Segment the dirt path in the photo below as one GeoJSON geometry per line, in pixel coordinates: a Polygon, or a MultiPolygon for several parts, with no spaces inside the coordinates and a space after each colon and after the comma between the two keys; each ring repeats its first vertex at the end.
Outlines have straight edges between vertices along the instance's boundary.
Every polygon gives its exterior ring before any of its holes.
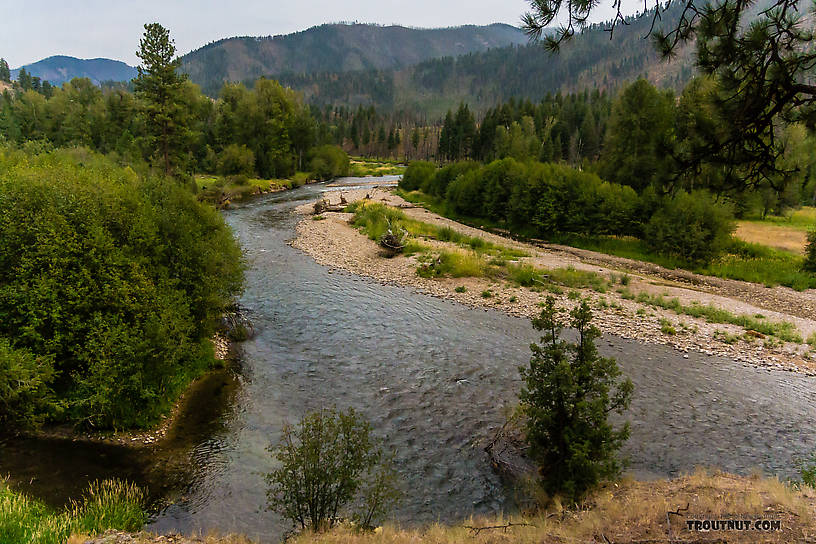
{"type": "MultiPolygon", "coordinates": [[[[604,294],[587,289],[579,290],[582,297],[591,301],[598,326],[605,332],[649,343],[669,345],[683,351],[693,350],[708,354],[729,357],[741,362],[790,370],[816,375],[816,363],[807,344],[785,343],[758,334],[750,335],[739,325],[717,324],[632,300],[634,295],[643,293],[653,296],[676,298],[684,305],[698,303],[769,321],[793,323],[804,339],[816,332],[816,289],[800,293],[783,287],[769,289],[755,284],[704,276],[595,252],[550,244],[527,244],[461,224],[410,204],[388,190],[376,189],[343,193],[350,202],[370,194],[374,200],[403,208],[407,216],[434,224],[448,226],[464,234],[481,237],[494,243],[524,249],[530,256],[520,260],[542,268],[573,268],[591,271],[611,279],[627,274],[628,285],[616,284],[604,294]]],[[[409,286],[437,297],[452,299],[476,307],[494,308],[516,316],[534,316],[540,311],[540,304],[550,293],[533,291],[503,281],[484,278],[453,278],[425,279],[416,274],[417,258],[401,256],[390,259],[383,258],[377,245],[348,224],[350,214],[326,213],[320,222],[307,217],[297,225],[297,236],[292,245],[311,255],[319,263],[377,279],[382,282],[409,286]],[[489,298],[481,295],[490,290],[489,298]]],[[[557,296],[560,305],[569,308],[577,304],[574,293],[565,292],[557,296]]],[[[307,215],[313,210],[310,202],[299,207],[297,212],[307,215]]]]}

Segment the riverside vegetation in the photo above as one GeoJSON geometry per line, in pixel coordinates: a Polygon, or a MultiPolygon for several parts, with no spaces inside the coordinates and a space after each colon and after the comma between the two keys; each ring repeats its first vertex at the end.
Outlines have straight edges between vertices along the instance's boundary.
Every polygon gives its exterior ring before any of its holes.
{"type": "Polygon", "coordinates": [[[0,417],[4,431],[29,428],[42,421],[63,422],[85,427],[121,429],[154,425],[191,380],[216,364],[210,339],[225,308],[241,290],[243,278],[242,254],[228,227],[214,208],[198,203],[188,189],[159,175],[143,176],[93,152],[81,149],[48,151],[30,145],[26,150],[0,146],[0,323],[0,417]]]}
{"type": "Polygon", "coordinates": [[[0,544],[64,544],[73,535],[93,536],[110,529],[126,531],[139,531],[148,519],[145,509],[147,497],[141,489],[130,484],[111,480],[91,483],[80,500],[73,501],[61,511],[54,510],[35,500],[11,490],[4,481],[0,480],[0,544]]]}

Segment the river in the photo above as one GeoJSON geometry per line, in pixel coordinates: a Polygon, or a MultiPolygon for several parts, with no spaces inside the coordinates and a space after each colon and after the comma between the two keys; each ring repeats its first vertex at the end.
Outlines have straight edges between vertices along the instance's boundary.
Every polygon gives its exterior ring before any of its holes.
{"type": "MultiPolygon", "coordinates": [[[[457,520],[469,515],[495,513],[513,508],[512,494],[490,468],[482,446],[513,405],[521,384],[517,368],[529,359],[529,343],[537,338],[528,320],[476,309],[323,267],[289,245],[297,219],[292,210],[305,200],[339,188],[320,184],[262,197],[224,213],[245,250],[249,266],[246,291],[242,299],[258,334],[241,346],[240,368],[235,374],[221,373],[200,385],[166,444],[134,453],[126,448],[61,441],[29,441],[6,444],[0,458],[0,473],[10,473],[14,483],[57,503],[89,479],[119,475],[148,485],[153,493],[173,500],[153,517],[149,530],[241,532],[264,541],[277,540],[289,526],[266,507],[264,475],[275,466],[266,448],[278,439],[284,422],[295,422],[307,411],[328,406],[353,407],[369,418],[377,434],[393,452],[406,496],[392,517],[404,523],[457,520]]],[[[704,464],[743,474],[756,469],[786,477],[796,475],[795,461],[816,449],[816,396],[813,379],[789,373],[751,367],[729,360],[654,346],[606,335],[599,345],[602,355],[615,356],[636,387],[628,417],[633,432],[623,452],[630,460],[629,470],[638,477],[672,476],[704,464]]],[[[351,186],[362,180],[344,179],[342,185],[351,186]]]]}

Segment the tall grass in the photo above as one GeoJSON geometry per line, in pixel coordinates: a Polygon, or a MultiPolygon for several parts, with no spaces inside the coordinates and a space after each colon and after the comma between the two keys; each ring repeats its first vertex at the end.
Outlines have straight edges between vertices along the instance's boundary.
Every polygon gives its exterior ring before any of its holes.
{"type": "Polygon", "coordinates": [[[12,491],[4,481],[0,481],[0,544],[64,544],[72,534],[95,535],[110,529],[126,531],[139,531],[148,519],[144,508],[146,497],[143,491],[134,485],[114,480],[92,483],[81,500],[73,502],[64,510],[58,512],[23,494],[12,491]]]}
{"type": "Polygon", "coordinates": [[[610,284],[609,280],[599,274],[589,271],[579,270],[572,267],[561,268],[541,269],[528,264],[520,264],[507,266],[507,279],[525,287],[556,285],[574,289],[581,289],[588,288],[601,293],[606,292],[610,284]]]}

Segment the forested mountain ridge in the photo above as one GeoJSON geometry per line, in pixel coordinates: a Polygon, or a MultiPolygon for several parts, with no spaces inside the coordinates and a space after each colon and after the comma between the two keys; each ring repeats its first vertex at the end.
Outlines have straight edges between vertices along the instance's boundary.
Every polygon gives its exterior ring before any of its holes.
{"type": "MultiPolygon", "coordinates": [[[[374,104],[378,109],[421,111],[437,117],[460,102],[468,103],[474,111],[482,111],[512,97],[538,101],[548,93],[581,91],[586,89],[615,90],[625,83],[643,76],[660,87],[680,90],[694,74],[694,48],[686,46],[672,61],[662,60],[649,36],[651,17],[627,18],[627,24],[618,25],[611,40],[605,24],[593,25],[563,45],[559,54],[550,53],[537,44],[519,44],[461,55],[432,59],[400,69],[288,74],[276,76],[281,82],[303,93],[306,100],[317,105],[361,105],[374,104]]],[[[679,15],[675,6],[663,14],[663,21],[670,21],[679,15]]]]}
{"type": "Polygon", "coordinates": [[[330,24],[313,27],[304,31],[281,36],[228,38],[210,44],[182,56],[182,69],[209,94],[217,93],[225,81],[252,81],[262,76],[273,77],[286,73],[292,74],[398,69],[430,59],[459,55],[527,42],[527,38],[517,27],[497,23],[486,26],[469,25],[449,28],[423,29],[365,24],[330,24]]]}
{"type": "MultiPolygon", "coordinates": [[[[84,59],[60,55],[56,55],[22,67],[33,77],[38,77],[43,81],[47,81],[54,85],[59,85],[77,77],[88,77],[95,85],[105,81],[128,81],[136,77],[137,71],[135,67],[130,66],[123,62],[106,58],[84,59]]],[[[16,80],[20,72],[19,68],[11,71],[12,78],[16,80]]]]}

